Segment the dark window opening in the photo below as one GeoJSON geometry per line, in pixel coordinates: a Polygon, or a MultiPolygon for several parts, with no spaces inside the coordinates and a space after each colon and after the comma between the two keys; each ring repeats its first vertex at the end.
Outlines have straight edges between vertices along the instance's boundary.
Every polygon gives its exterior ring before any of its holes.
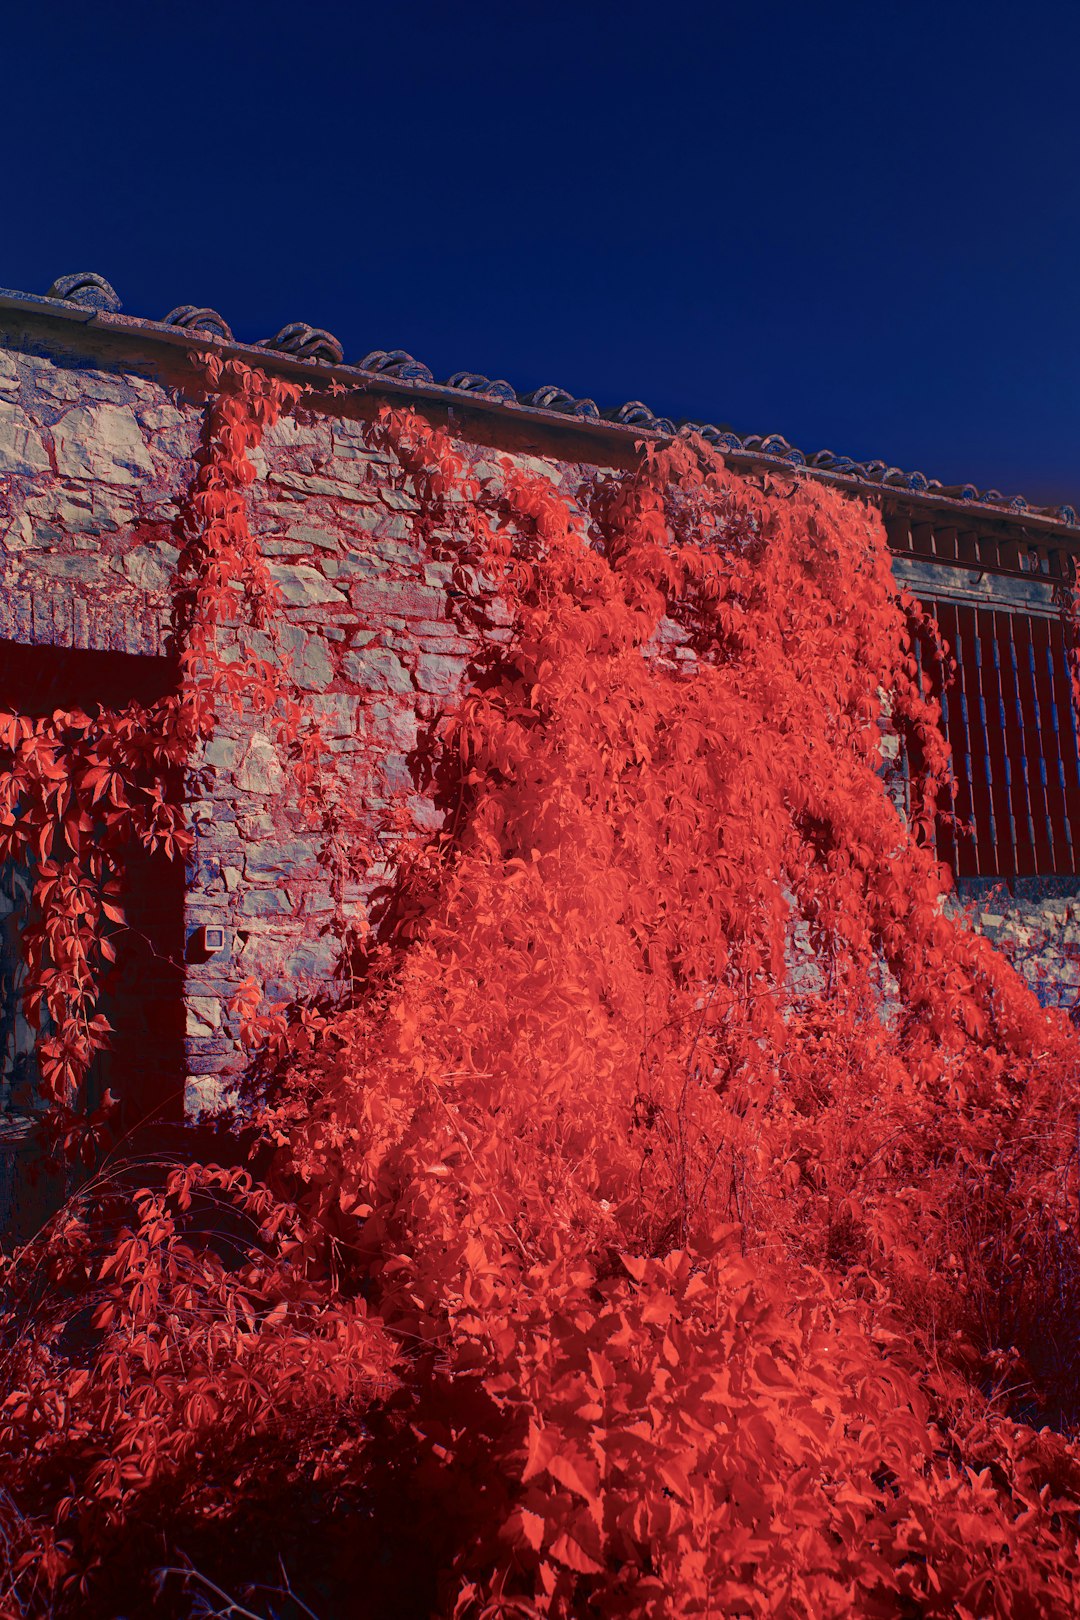
{"type": "MultiPolygon", "coordinates": [[[[152,1148],[163,1129],[182,1120],[184,1075],[184,864],[135,845],[122,863],[120,900],[127,922],[111,936],[118,958],[102,982],[101,1008],[114,1030],[109,1050],[98,1058],[87,1081],[91,1105],[109,1089],[119,1099],[118,1128],[125,1147],[152,1148]]],[[[22,1014],[20,936],[28,915],[33,870],[10,863],[0,869],[0,1228],[22,1237],[35,1228],[65,1192],[57,1177],[42,1176],[29,1135],[37,1102],[34,1036],[22,1014]]],[[[0,641],[0,708],[40,717],[61,710],[117,710],[133,702],[148,704],[178,689],[179,671],[175,660],[115,653],[28,647],[0,641]]],[[[179,780],[169,787],[178,796],[179,780]]]]}

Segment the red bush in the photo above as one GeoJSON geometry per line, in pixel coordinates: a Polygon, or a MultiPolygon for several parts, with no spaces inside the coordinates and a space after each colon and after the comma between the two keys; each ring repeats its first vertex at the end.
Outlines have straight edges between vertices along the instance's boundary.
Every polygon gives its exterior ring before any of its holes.
{"type": "Polygon", "coordinates": [[[896,594],[877,516],[807,481],[756,487],[691,438],[647,450],[637,471],[582,491],[583,511],[512,467],[482,485],[459,447],[413,414],[380,424],[428,524],[452,522],[461,543],[456,580],[478,622],[497,591],[513,630],[487,634],[474,688],[445,726],[437,774],[448,830],[425,846],[401,846],[398,883],[358,967],[363,990],[350,1008],[262,1025],[271,1069],[258,1124],[275,1157],[265,1176],[188,1166],[130,1200],[126,1228],[103,1242],[126,1196],[100,1176],[42,1239],[6,1264],[0,1614],[194,1613],[214,1582],[261,1613],[392,1616],[1009,1616],[1074,1614],[1078,1456],[1066,1436],[1077,1412],[1077,1042],[1062,1016],[1043,1011],[1003,958],[941,908],[948,881],[925,838],[946,756],[910,650],[918,611],[896,594]],[[884,696],[926,770],[907,826],[883,788],[880,723],[884,696]],[[812,946],[809,972],[792,972],[796,924],[812,946]]]}

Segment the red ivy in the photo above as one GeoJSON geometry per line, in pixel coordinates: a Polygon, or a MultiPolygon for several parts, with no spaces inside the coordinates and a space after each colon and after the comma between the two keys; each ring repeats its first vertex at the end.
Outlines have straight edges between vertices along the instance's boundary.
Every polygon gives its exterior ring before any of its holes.
{"type": "MultiPolygon", "coordinates": [[[[1006,1616],[1074,1613],[1078,1459],[1067,1433],[1077,1411],[1077,1039],[983,940],[942,909],[948,882],[926,835],[948,756],[911,652],[919,613],[895,591],[878,517],[802,478],[762,487],[735,475],[696,437],[646,447],[636,470],[587,483],[575,499],[508,462],[481,480],[462,446],[412,412],[384,412],[376,430],[419,501],[418,533],[454,532],[457,585],[481,634],[480,678],[449,720],[439,781],[449,784],[445,833],[402,854],[397,892],[354,1004],[325,1018],[260,1012],[254,986],[240,996],[244,1027],[279,1063],[260,1121],[264,1174],[187,1165],[133,1198],[120,1235],[100,1243],[100,1186],[5,1271],[1,1614],[112,1614],[152,1600],[151,1570],[163,1565],[159,1612],[185,1614],[211,1582],[251,1607],[274,1585],[273,1612],[365,1615],[530,1616],[1006,1616]],[[924,769],[906,825],[881,783],[883,696],[924,769]]],[[[271,599],[242,514],[243,456],[272,410],[272,385],[234,367],[195,502],[199,525],[185,564],[199,581],[182,708],[196,734],[212,724],[216,625],[234,614],[231,579],[265,607],[271,599]]]]}

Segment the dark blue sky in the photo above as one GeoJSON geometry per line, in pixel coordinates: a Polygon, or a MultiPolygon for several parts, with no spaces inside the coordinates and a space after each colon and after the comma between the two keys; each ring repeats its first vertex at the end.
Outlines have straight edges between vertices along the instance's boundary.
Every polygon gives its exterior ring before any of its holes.
{"type": "Polygon", "coordinates": [[[745,4],[576,0],[387,4],[331,1],[53,4],[5,8],[0,30],[5,186],[0,283],[42,292],[57,273],[91,268],[112,280],[128,313],[159,317],[178,303],[209,303],[250,340],[299,318],[331,329],[354,361],[373,347],[406,347],[443,377],[461,366],[507,377],[520,390],[551,381],[608,405],[639,397],[661,412],[785,434],[802,447],[881,457],[950,481],[966,478],[1043,500],[1080,497],[1080,96],[1080,10],[1073,4],[745,4]]]}

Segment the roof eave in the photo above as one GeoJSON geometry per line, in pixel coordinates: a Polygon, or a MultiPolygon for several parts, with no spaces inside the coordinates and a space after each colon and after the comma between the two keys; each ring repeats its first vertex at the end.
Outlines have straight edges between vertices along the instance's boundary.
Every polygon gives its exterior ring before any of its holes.
{"type": "MultiPolygon", "coordinates": [[[[90,308],[67,300],[0,288],[0,308],[87,326],[119,336],[138,337],[178,349],[242,359],[250,365],[310,383],[333,382],[403,400],[427,400],[455,411],[541,426],[559,436],[570,434],[625,452],[637,443],[663,440],[671,435],[645,426],[615,422],[603,417],[579,416],[487,396],[420,379],[405,379],[318,359],[303,359],[278,351],[197,330],[90,308]]],[[[913,489],[810,466],[763,452],[726,448],[719,452],[725,462],[742,469],[779,471],[804,476],[861,496],[893,501],[917,509],[955,512],[959,519],[966,515],[1055,535],[1080,547],[1080,533],[1075,527],[1047,513],[1029,509],[1018,513],[990,503],[947,496],[939,491],[913,489]]]]}

